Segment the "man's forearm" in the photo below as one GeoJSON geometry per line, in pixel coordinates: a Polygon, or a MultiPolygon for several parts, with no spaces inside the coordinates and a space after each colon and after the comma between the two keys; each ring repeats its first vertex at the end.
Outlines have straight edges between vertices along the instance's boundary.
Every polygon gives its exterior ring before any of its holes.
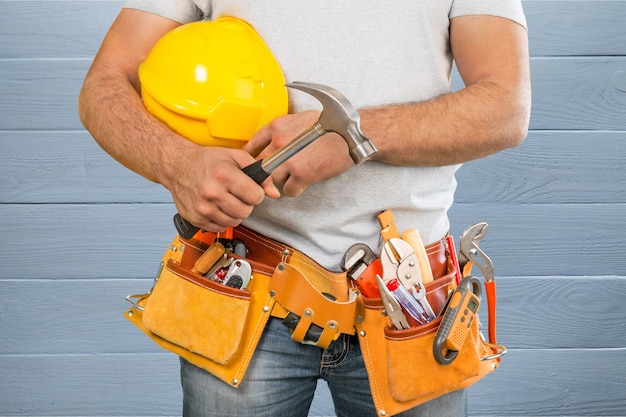
{"type": "Polygon", "coordinates": [[[195,146],[190,142],[183,140],[164,125],[145,112],[139,96],[129,81],[118,75],[96,74],[87,78],[80,95],[79,108],[81,120],[101,147],[114,158],[128,168],[148,179],[165,185],[174,174],[172,170],[178,163],[172,159],[181,157],[185,151],[190,151],[195,146]]]}
{"type": "Polygon", "coordinates": [[[360,111],[362,117],[361,126],[364,133],[374,140],[379,150],[376,159],[386,163],[397,165],[413,165],[436,166],[460,163],[490,155],[506,148],[515,146],[522,142],[527,133],[530,103],[530,92],[525,92],[524,88],[504,90],[492,83],[480,83],[459,91],[422,103],[407,104],[368,109],[360,111]]]}

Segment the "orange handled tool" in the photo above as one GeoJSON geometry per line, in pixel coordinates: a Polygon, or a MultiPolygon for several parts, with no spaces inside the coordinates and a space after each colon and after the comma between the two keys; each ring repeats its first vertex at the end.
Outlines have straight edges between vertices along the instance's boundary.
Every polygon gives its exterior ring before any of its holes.
{"type": "Polygon", "coordinates": [[[494,279],[488,280],[490,281],[485,280],[484,283],[487,300],[488,312],[488,335],[490,343],[495,344],[497,343],[496,334],[496,284],[494,279]]]}

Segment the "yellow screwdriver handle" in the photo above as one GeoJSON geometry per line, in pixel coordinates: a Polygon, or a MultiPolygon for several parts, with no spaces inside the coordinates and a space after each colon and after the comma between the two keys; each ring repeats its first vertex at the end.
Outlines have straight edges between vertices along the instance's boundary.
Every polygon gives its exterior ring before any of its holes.
{"type": "Polygon", "coordinates": [[[215,265],[218,260],[222,257],[225,252],[225,247],[219,242],[214,242],[196,261],[191,271],[197,274],[202,275],[207,273],[211,267],[215,265]]]}

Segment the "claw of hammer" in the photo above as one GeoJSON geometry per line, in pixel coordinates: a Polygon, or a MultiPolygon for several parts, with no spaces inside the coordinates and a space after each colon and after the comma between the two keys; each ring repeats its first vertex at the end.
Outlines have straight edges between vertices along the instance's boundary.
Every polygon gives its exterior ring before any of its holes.
{"type": "Polygon", "coordinates": [[[372,157],[377,151],[376,147],[368,138],[364,136],[360,129],[360,116],[357,111],[344,95],[333,88],[320,84],[301,82],[286,83],[287,87],[303,91],[314,97],[323,105],[323,109],[317,123],[325,132],[334,132],[340,135],[346,142],[349,149],[349,153],[355,164],[363,162],[372,157]]]}

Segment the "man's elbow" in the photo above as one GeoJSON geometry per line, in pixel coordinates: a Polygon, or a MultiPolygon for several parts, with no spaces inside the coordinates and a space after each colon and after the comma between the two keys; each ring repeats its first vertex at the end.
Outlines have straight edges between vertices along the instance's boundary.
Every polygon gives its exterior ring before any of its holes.
{"type": "Polygon", "coordinates": [[[78,96],[78,115],[81,122],[83,126],[88,127],[88,120],[89,122],[88,113],[88,105],[87,80],[85,80],[81,89],[78,96]]]}
{"type": "Polygon", "coordinates": [[[530,94],[528,93],[519,98],[512,106],[504,124],[504,142],[505,148],[513,148],[521,145],[528,135],[531,111],[531,101],[530,94]]]}

